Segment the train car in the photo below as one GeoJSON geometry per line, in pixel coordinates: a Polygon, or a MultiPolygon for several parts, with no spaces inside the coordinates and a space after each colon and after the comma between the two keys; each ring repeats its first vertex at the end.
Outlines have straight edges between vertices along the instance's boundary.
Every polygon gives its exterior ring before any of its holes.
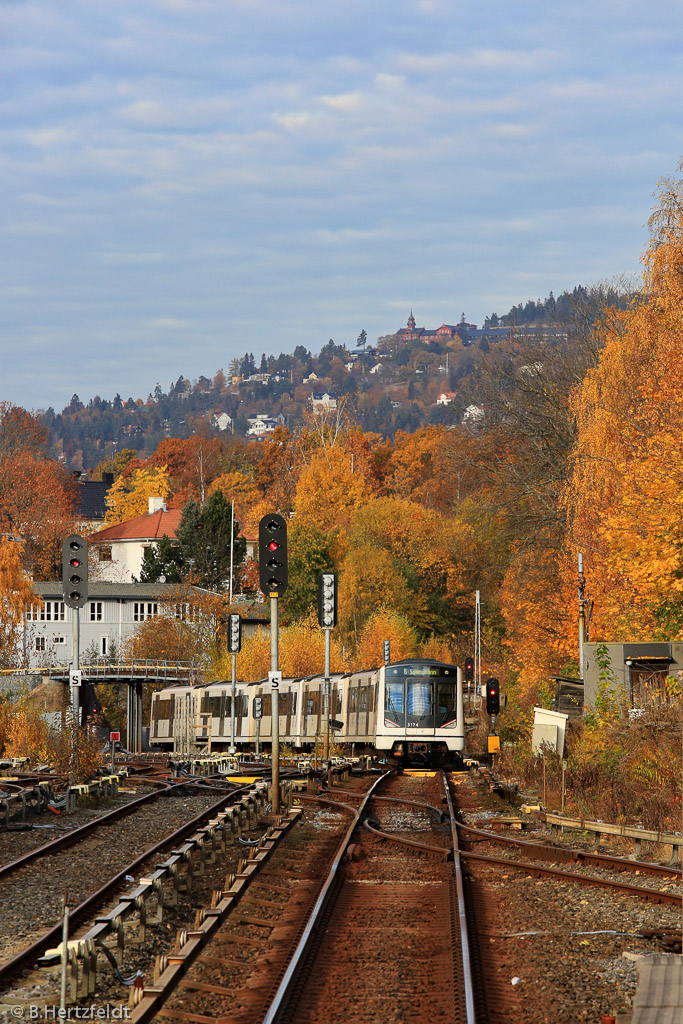
{"type": "Polygon", "coordinates": [[[377,723],[375,745],[378,750],[387,750],[392,757],[411,764],[423,763],[432,766],[461,760],[465,745],[464,709],[461,671],[457,667],[429,659],[408,659],[379,668],[378,698],[382,711],[377,723]]]}
{"type": "MultiPolygon", "coordinates": [[[[381,752],[404,764],[431,766],[456,762],[461,758],[465,737],[461,675],[458,667],[428,659],[406,659],[380,668],[331,676],[330,718],[335,722],[334,735],[338,742],[351,745],[355,751],[381,752]]],[[[152,744],[187,750],[194,724],[194,743],[216,750],[227,750],[231,744],[232,699],[230,682],[220,681],[200,687],[170,687],[153,694],[150,737],[152,744]]],[[[279,691],[279,740],[302,752],[311,750],[324,729],[324,678],[320,675],[281,680],[279,691]]],[[[241,681],[236,684],[235,715],[235,743],[238,748],[270,746],[272,738],[272,689],[267,679],[249,683],[241,681]],[[259,698],[261,714],[257,719],[255,698],[259,698]]]]}

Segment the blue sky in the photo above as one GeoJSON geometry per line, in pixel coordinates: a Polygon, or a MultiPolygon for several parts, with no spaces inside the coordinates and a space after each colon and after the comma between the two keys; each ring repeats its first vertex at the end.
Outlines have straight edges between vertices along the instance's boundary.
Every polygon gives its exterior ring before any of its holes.
{"type": "Polygon", "coordinates": [[[294,0],[0,0],[0,337],[3,351],[0,397],[32,408],[63,407],[71,397],[145,397],[158,380],[164,389],[179,376],[211,375],[237,355],[292,351],[297,343],[316,351],[330,338],[350,344],[365,327],[371,340],[404,324],[410,308],[427,327],[504,312],[514,303],[638,269],[656,180],[674,173],[683,147],[683,22],[680,3],[577,0],[552,4],[535,0],[346,0],[332,4],[294,0]]]}

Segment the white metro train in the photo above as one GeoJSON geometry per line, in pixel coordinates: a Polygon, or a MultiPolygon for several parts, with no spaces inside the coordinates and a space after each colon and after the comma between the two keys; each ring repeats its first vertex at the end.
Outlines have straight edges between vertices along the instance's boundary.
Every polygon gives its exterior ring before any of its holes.
{"type": "MultiPolygon", "coordinates": [[[[376,751],[407,764],[432,766],[460,762],[465,744],[465,729],[461,670],[455,666],[428,659],[407,659],[369,670],[331,676],[330,716],[335,740],[357,751],[376,751]]],[[[152,695],[150,744],[178,752],[210,744],[212,751],[228,750],[231,742],[231,681],[220,681],[192,687],[179,685],[169,686],[152,695]]],[[[324,678],[320,675],[283,679],[279,686],[279,740],[301,751],[312,748],[324,725],[323,703],[324,678]]],[[[271,746],[271,685],[267,679],[251,683],[237,682],[235,705],[235,741],[237,749],[271,746]]]]}

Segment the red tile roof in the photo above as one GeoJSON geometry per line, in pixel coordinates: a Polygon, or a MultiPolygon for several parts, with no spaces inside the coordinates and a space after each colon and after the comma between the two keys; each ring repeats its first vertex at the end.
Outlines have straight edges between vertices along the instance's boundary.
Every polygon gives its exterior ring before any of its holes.
{"type": "Polygon", "coordinates": [[[176,536],[175,530],[179,525],[182,513],[181,509],[165,511],[161,510],[154,513],[145,515],[120,523],[97,532],[92,539],[93,543],[108,542],[116,540],[144,540],[159,539],[165,534],[172,539],[176,536]]]}

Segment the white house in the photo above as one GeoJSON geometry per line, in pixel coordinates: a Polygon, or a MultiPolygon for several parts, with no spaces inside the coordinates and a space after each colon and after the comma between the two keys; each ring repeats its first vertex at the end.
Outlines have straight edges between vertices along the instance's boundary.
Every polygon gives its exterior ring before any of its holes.
{"type": "Polygon", "coordinates": [[[337,409],[337,397],[326,392],[324,393],[313,393],[311,396],[311,401],[314,411],[325,409],[337,409]]]}
{"type": "Polygon", "coordinates": [[[271,433],[279,426],[284,424],[284,418],[281,414],[275,418],[271,418],[268,414],[262,413],[248,418],[248,428],[246,432],[246,436],[260,436],[271,433]]]}
{"type": "Polygon", "coordinates": [[[440,405],[448,405],[452,403],[456,396],[456,394],[452,392],[444,392],[439,395],[435,404],[440,405]]]}
{"type": "Polygon", "coordinates": [[[129,583],[135,578],[139,578],[143,562],[145,552],[150,545],[157,544],[165,533],[170,539],[175,539],[182,513],[180,509],[168,511],[162,497],[150,497],[148,514],[112,526],[100,531],[92,536],[90,543],[96,555],[98,579],[106,582],[129,583]]]}
{"type": "Polygon", "coordinates": [[[471,426],[477,426],[483,419],[485,414],[482,406],[475,404],[470,404],[465,410],[463,414],[462,421],[463,424],[468,424],[471,426]]]}
{"type": "Polygon", "coordinates": [[[213,426],[222,431],[232,430],[233,424],[233,419],[225,412],[223,412],[218,415],[214,415],[211,422],[212,422],[213,426]]]}

